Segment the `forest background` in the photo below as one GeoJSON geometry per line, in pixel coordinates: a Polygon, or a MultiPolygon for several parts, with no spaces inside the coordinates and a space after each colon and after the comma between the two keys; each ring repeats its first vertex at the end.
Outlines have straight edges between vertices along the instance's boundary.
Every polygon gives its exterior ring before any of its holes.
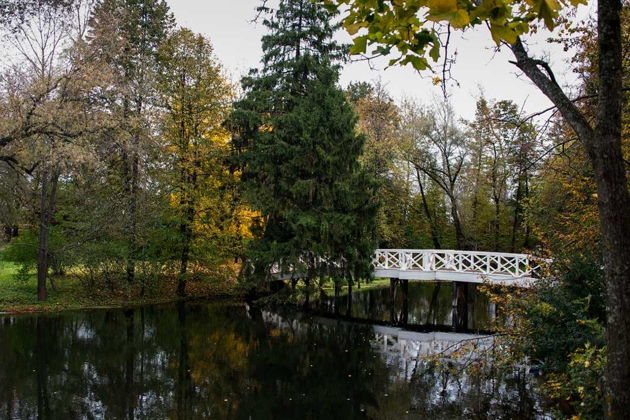
{"type": "MultiPolygon", "coordinates": [[[[230,121],[234,103],[244,98],[244,91],[227,75],[208,38],[177,26],[166,2],[156,0],[134,1],[51,1],[32,2],[31,8],[12,7],[21,2],[2,2],[3,47],[16,53],[12,64],[4,67],[0,80],[0,220],[2,238],[0,268],[0,309],[27,309],[42,300],[61,307],[111,304],[191,295],[202,296],[233,293],[267,218],[259,204],[249,199],[230,121]]],[[[550,388],[580,404],[593,395],[592,410],[601,410],[602,386],[596,372],[587,381],[593,392],[586,397],[578,391],[583,372],[569,368],[587,356],[588,366],[602,366],[604,302],[597,196],[591,165],[566,121],[556,112],[527,114],[511,99],[477,97],[474,117],[465,119],[456,113],[449,92],[453,80],[438,71],[432,80],[442,93],[400,99],[393,96],[383,81],[349,83],[343,90],[346,102],[356,114],[356,133],[365,140],[356,161],[374,185],[373,246],[383,248],[447,248],[510,252],[530,252],[554,258],[557,277],[573,279],[568,289],[554,288],[528,296],[528,303],[541,310],[523,313],[528,337],[539,328],[569,336],[554,369],[567,386],[550,388]],[[575,325],[593,325],[588,333],[576,330],[575,325]]],[[[569,12],[559,32],[549,41],[577,52],[570,62],[577,81],[577,106],[587,115],[595,113],[591,99],[597,88],[597,49],[593,18],[574,23],[569,12]]],[[[542,359],[557,357],[557,350],[533,342],[519,343],[542,359]]],[[[623,149],[628,163],[630,127],[626,105],[624,112],[623,149]]],[[[625,43],[623,76],[627,85],[629,54],[625,43]]],[[[628,8],[623,9],[624,39],[628,39],[628,8]]]]}

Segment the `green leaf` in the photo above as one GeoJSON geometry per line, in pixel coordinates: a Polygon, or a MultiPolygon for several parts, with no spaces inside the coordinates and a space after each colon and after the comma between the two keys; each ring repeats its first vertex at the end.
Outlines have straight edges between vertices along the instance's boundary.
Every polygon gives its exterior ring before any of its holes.
{"type": "Polygon", "coordinates": [[[560,4],[555,0],[539,0],[535,8],[538,14],[539,18],[543,20],[546,26],[550,31],[555,27],[554,19],[558,17],[558,11],[560,8],[560,4]]]}
{"type": "Polygon", "coordinates": [[[354,55],[359,54],[365,53],[367,48],[367,44],[368,36],[366,35],[365,35],[354,38],[354,43],[350,50],[350,54],[354,55]]]}
{"type": "Polygon", "coordinates": [[[424,57],[421,57],[413,55],[408,55],[403,61],[403,63],[409,63],[417,70],[424,70],[428,68],[429,67],[427,61],[424,57]]]}
{"type": "Polygon", "coordinates": [[[440,45],[438,42],[434,42],[432,47],[429,52],[430,57],[436,62],[439,60],[440,54],[440,45]]]}
{"type": "Polygon", "coordinates": [[[516,42],[518,35],[513,29],[505,25],[497,25],[491,24],[490,30],[493,39],[498,46],[502,40],[503,40],[510,44],[516,42]]]}

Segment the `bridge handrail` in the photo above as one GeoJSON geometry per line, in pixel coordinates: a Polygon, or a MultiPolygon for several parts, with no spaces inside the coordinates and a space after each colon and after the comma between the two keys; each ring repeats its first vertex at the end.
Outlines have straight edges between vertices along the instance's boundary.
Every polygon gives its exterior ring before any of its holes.
{"type": "Polygon", "coordinates": [[[444,271],[468,273],[478,273],[484,275],[498,274],[511,276],[515,278],[535,275],[541,268],[541,264],[549,261],[527,254],[493,252],[427,249],[377,249],[373,261],[375,269],[411,270],[422,271],[444,271]]]}

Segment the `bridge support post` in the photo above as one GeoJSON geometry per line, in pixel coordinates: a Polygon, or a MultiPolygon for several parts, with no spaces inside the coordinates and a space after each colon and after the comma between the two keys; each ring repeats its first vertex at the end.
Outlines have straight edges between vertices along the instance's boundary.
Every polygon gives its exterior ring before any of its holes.
{"type": "Polygon", "coordinates": [[[395,290],[398,279],[394,278],[390,278],[389,297],[390,320],[391,323],[393,324],[397,323],[396,313],[395,308],[395,290]]]}
{"type": "Polygon", "coordinates": [[[408,325],[408,320],[409,304],[408,306],[409,299],[408,292],[409,284],[409,280],[400,280],[403,301],[402,304],[402,311],[400,319],[400,325],[408,325]]]}
{"type": "Polygon", "coordinates": [[[409,281],[395,278],[390,278],[389,300],[390,318],[390,323],[397,325],[408,325],[408,289],[409,281]],[[396,290],[397,285],[400,290],[402,301],[402,307],[399,313],[397,309],[396,290]]]}
{"type": "Polygon", "coordinates": [[[469,290],[468,283],[462,282],[454,282],[453,284],[452,325],[455,331],[465,331],[468,327],[468,302],[469,290]]]}

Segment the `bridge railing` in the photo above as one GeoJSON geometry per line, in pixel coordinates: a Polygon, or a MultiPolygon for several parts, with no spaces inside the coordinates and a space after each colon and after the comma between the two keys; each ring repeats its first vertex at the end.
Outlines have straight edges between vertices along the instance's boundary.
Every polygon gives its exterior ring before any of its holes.
{"type": "Polygon", "coordinates": [[[375,269],[430,271],[448,271],[466,273],[477,273],[483,275],[508,275],[516,278],[523,277],[534,277],[541,271],[541,264],[544,260],[525,254],[518,254],[490,252],[447,250],[382,249],[377,249],[373,261],[375,269]]]}

